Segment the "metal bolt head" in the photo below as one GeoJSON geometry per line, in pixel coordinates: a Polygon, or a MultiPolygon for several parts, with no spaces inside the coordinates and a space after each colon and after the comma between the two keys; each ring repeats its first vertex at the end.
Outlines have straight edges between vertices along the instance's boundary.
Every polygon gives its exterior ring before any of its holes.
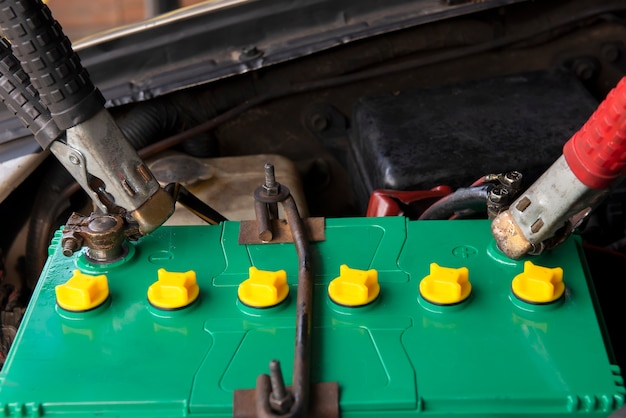
{"type": "Polygon", "coordinates": [[[522,180],[523,176],[520,172],[516,171],[513,171],[505,173],[500,180],[502,184],[511,188],[516,189],[520,187],[521,185],[522,180]]]}
{"type": "Polygon", "coordinates": [[[278,399],[274,398],[273,391],[269,398],[269,402],[271,409],[279,414],[283,414],[287,413],[293,404],[293,397],[290,395],[285,396],[284,398],[278,399]]]}
{"type": "Polygon", "coordinates": [[[270,379],[272,390],[269,396],[270,407],[276,412],[280,414],[284,414],[287,413],[293,404],[293,397],[289,391],[285,387],[279,360],[272,360],[270,363],[270,379]]]}
{"type": "Polygon", "coordinates": [[[496,186],[489,192],[489,196],[488,198],[490,202],[497,203],[501,203],[505,202],[509,195],[509,191],[505,188],[500,186],[496,186]]]}

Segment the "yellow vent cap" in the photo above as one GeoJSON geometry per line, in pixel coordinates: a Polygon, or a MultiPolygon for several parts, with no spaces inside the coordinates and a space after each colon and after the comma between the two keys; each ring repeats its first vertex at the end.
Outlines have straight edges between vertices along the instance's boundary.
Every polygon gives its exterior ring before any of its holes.
{"type": "Polygon", "coordinates": [[[104,275],[95,276],[82,273],[78,270],[74,270],[71,278],[65,283],[55,287],[55,291],[57,303],[60,307],[68,311],[79,312],[91,310],[103,304],[109,296],[109,291],[107,277],[104,275]]]}
{"type": "Polygon", "coordinates": [[[472,286],[469,280],[469,272],[466,267],[454,268],[442,267],[435,263],[430,263],[430,274],[424,277],[420,283],[419,290],[422,297],[429,302],[440,305],[449,305],[459,303],[467,299],[471,292],[472,286]]]}
{"type": "Polygon", "coordinates": [[[199,297],[199,287],[197,284],[195,271],[191,270],[184,272],[170,272],[162,268],[158,270],[158,280],[148,288],[147,296],[149,301],[154,307],[165,310],[171,310],[184,308],[194,302],[199,297]]]}
{"type": "Polygon", "coordinates": [[[289,291],[289,287],[287,283],[286,270],[272,271],[259,270],[255,267],[249,267],[249,278],[240,284],[238,290],[238,298],[246,305],[256,308],[267,308],[278,305],[287,298],[289,291]]]}
{"type": "Polygon", "coordinates": [[[512,282],[512,290],[515,296],[524,301],[537,304],[550,303],[556,301],[563,295],[565,288],[563,281],[563,271],[560,267],[554,268],[550,268],[536,265],[529,261],[524,262],[524,271],[515,277],[512,282]]]}
{"type": "Polygon", "coordinates": [[[380,292],[380,286],[378,282],[378,273],[376,269],[366,270],[353,269],[344,264],[340,266],[340,275],[329,283],[328,290],[328,294],[332,301],[338,304],[346,306],[355,307],[366,305],[374,301],[378,296],[380,292]]]}

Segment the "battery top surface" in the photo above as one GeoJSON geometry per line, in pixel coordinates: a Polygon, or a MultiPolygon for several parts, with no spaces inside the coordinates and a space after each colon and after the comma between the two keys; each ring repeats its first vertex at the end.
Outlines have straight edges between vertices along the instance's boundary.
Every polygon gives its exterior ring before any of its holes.
{"type": "MultiPolygon", "coordinates": [[[[524,262],[507,260],[496,248],[490,234],[488,221],[408,221],[398,218],[326,219],[325,241],[313,243],[314,297],[312,379],[316,382],[338,382],[341,417],[389,417],[428,414],[475,416],[530,415],[557,416],[583,412],[603,417],[624,403],[624,384],[605,347],[577,239],[572,238],[550,253],[532,259],[532,264],[547,269],[561,269],[565,292],[552,303],[536,304],[522,301],[512,293],[512,280],[524,271],[524,262]],[[339,276],[342,264],[360,271],[376,270],[380,293],[371,302],[359,307],[341,306],[328,297],[328,284],[339,276]],[[468,296],[450,304],[431,303],[420,292],[422,280],[433,275],[433,263],[450,273],[466,271],[471,288],[468,296]]],[[[9,416],[101,416],[134,417],[232,416],[233,391],[254,388],[257,375],[268,372],[269,360],[280,359],[287,385],[292,380],[298,261],[293,244],[239,245],[239,222],[227,222],[218,226],[164,227],[132,245],[125,261],[106,266],[91,264],[80,253],[68,259],[62,255],[57,236],[50,251],[51,255],[0,377],[0,415],[9,416]],[[69,312],[57,306],[55,287],[68,281],[76,269],[87,275],[106,275],[109,297],[100,307],[83,312],[69,312]],[[285,271],[290,294],[277,306],[260,309],[247,306],[237,299],[239,285],[250,277],[251,266],[263,271],[285,271]],[[194,271],[200,294],[187,307],[171,310],[154,307],[147,298],[148,288],[157,281],[160,268],[172,273],[194,271]]],[[[436,275],[436,287],[453,286],[459,281],[436,275]]]]}

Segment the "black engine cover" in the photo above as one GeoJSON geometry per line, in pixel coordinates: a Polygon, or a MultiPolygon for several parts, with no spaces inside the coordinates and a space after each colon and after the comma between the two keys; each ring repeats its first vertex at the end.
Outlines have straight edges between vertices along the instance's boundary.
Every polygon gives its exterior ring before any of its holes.
{"type": "Polygon", "coordinates": [[[472,82],[438,88],[413,90],[381,96],[361,98],[354,107],[351,145],[354,159],[351,169],[352,178],[356,179],[355,190],[361,211],[366,207],[370,192],[382,188],[401,190],[426,189],[443,184],[456,188],[466,186],[485,174],[517,170],[525,174],[526,184],[535,179],[561,154],[563,145],[585,122],[597,106],[597,102],[572,74],[559,71],[530,73],[472,82]]]}

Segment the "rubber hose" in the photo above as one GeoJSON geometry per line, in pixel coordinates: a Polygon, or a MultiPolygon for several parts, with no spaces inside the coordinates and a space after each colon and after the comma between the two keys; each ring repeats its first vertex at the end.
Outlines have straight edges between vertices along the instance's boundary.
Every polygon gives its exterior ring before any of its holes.
{"type": "Polygon", "coordinates": [[[178,130],[180,123],[179,113],[167,102],[163,100],[155,100],[134,106],[127,110],[114,113],[116,122],[132,146],[136,149],[140,149],[173,133],[178,130]]]}
{"type": "Polygon", "coordinates": [[[181,143],[182,150],[186,153],[192,156],[200,158],[204,158],[214,156],[217,154],[217,141],[213,140],[210,133],[206,133],[197,137],[191,138],[186,140],[181,143]]]}

